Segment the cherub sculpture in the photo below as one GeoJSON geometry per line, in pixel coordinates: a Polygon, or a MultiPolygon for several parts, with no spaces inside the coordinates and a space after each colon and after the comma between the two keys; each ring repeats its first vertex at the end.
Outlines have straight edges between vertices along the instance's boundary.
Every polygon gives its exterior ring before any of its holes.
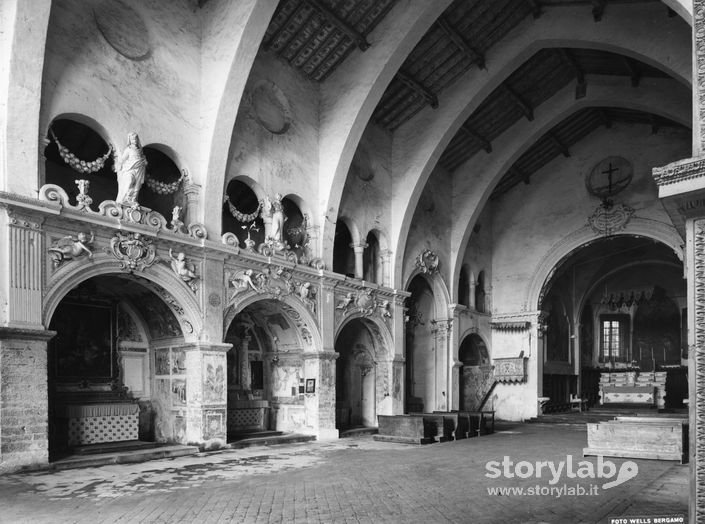
{"type": "Polygon", "coordinates": [[[179,252],[177,256],[173,256],[173,251],[170,247],[169,254],[171,260],[170,265],[175,274],[181,278],[194,292],[196,288],[195,280],[199,277],[195,274],[195,267],[186,261],[185,255],[183,252],[179,252]]]}
{"type": "Polygon", "coordinates": [[[346,310],[354,300],[355,298],[354,293],[350,292],[348,292],[346,296],[337,304],[335,309],[337,309],[346,310]]]}
{"type": "Polygon", "coordinates": [[[93,253],[89,247],[94,241],[94,233],[92,232],[89,240],[84,232],[79,232],[75,238],[72,236],[66,236],[57,241],[54,245],[49,248],[48,252],[52,259],[54,268],[59,267],[65,260],[72,260],[87,255],[90,260],[93,256],[93,253]]]}
{"type": "Polygon", "coordinates": [[[233,275],[230,281],[231,285],[236,289],[235,293],[246,290],[249,288],[256,292],[259,292],[259,290],[252,279],[254,272],[252,269],[246,269],[248,270],[239,271],[233,275]]]}
{"type": "Polygon", "coordinates": [[[379,315],[380,314],[383,318],[389,318],[392,316],[390,310],[390,304],[389,300],[384,300],[378,304],[379,315]]]}

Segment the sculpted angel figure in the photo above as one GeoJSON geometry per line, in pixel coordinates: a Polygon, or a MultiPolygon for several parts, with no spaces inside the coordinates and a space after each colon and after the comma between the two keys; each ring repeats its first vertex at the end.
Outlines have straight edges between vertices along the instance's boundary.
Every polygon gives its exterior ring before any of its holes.
{"type": "Polygon", "coordinates": [[[185,258],[185,254],[183,252],[179,252],[177,256],[173,256],[173,251],[170,247],[169,254],[171,260],[170,264],[173,271],[184,281],[191,286],[193,285],[192,281],[198,277],[193,270],[194,268],[192,264],[188,264],[185,258]]]}
{"type": "Polygon", "coordinates": [[[118,189],[118,193],[116,199],[117,203],[130,205],[134,206],[138,205],[137,197],[146,177],[147,161],[142,149],[138,135],[133,132],[128,135],[128,144],[119,156],[115,157],[114,169],[117,173],[118,189]]]}
{"type": "Polygon", "coordinates": [[[252,279],[254,272],[251,268],[246,270],[237,272],[230,281],[232,286],[236,288],[236,292],[246,290],[248,287],[257,292],[259,291],[252,279]]]}
{"type": "Polygon", "coordinates": [[[344,310],[353,302],[354,298],[355,298],[353,293],[349,292],[338,304],[335,309],[340,309],[344,310]]]}
{"type": "Polygon", "coordinates": [[[56,242],[53,246],[48,249],[48,252],[52,258],[55,269],[66,260],[71,260],[86,255],[92,259],[93,253],[88,246],[92,244],[94,240],[94,235],[91,231],[91,236],[89,240],[84,232],[79,232],[75,238],[72,236],[66,236],[56,242]]]}

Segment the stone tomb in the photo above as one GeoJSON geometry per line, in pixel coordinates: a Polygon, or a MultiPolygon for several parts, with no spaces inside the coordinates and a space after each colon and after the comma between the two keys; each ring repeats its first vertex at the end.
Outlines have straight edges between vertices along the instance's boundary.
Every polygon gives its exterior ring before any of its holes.
{"type": "Polygon", "coordinates": [[[613,420],[604,422],[587,424],[587,446],[583,450],[584,456],[592,455],[663,460],[679,460],[682,464],[688,462],[688,419],[673,417],[626,417],[617,417],[613,420]]]}

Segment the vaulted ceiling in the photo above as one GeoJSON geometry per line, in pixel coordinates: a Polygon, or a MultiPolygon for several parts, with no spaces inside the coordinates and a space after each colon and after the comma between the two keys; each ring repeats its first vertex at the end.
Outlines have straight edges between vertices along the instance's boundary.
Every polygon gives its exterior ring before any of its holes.
{"type": "MultiPolygon", "coordinates": [[[[373,121],[390,132],[410,122],[417,113],[426,107],[437,108],[441,102],[440,94],[471,68],[492,68],[487,58],[489,50],[523,21],[540,17],[550,9],[566,6],[585,6],[585,23],[598,23],[609,14],[610,5],[656,3],[660,0],[455,0],[438,18],[407,57],[384,92],[372,116],[373,121]]],[[[441,156],[440,164],[451,173],[481,151],[492,153],[492,142],[522,119],[533,120],[534,109],[571,83],[575,83],[575,98],[586,96],[592,75],[623,77],[636,88],[644,78],[668,78],[668,73],[630,57],[600,50],[560,47],[540,50],[519,67],[488,96],[463,124],[441,156]]],[[[366,37],[391,10],[397,0],[282,0],[266,32],[263,45],[314,81],[323,82],[352,52],[364,52],[370,45],[366,37]]],[[[679,124],[653,114],[611,108],[592,108],[576,112],[538,140],[505,174],[493,193],[495,197],[521,182],[528,182],[532,174],[558,155],[569,155],[571,146],[599,126],[609,127],[614,122],[648,123],[654,130],[679,124]]],[[[663,17],[674,17],[675,13],[663,4],[663,17]]]]}

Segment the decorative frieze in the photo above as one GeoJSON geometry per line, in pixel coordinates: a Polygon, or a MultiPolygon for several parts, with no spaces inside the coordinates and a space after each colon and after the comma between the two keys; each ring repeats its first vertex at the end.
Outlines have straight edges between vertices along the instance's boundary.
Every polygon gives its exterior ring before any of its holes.
{"type": "Polygon", "coordinates": [[[516,358],[498,358],[493,360],[494,368],[494,379],[499,382],[504,383],[522,383],[527,381],[527,364],[528,358],[524,357],[518,357],[516,358]]]}
{"type": "Polygon", "coordinates": [[[300,300],[314,315],[317,310],[317,289],[310,282],[296,279],[291,271],[280,266],[274,270],[267,268],[263,270],[258,270],[250,268],[229,272],[226,277],[230,287],[229,302],[232,303],[238,295],[248,292],[252,292],[276,299],[280,299],[287,296],[293,296],[300,300]]]}
{"type": "Polygon", "coordinates": [[[676,161],[661,167],[654,167],[652,170],[652,176],[659,187],[689,180],[701,177],[705,175],[705,159],[689,159],[676,161]]]}
{"type": "Polygon", "coordinates": [[[495,322],[490,322],[491,329],[499,331],[524,331],[529,329],[532,324],[528,321],[499,321],[495,322]]]}
{"type": "Polygon", "coordinates": [[[351,314],[357,313],[365,317],[376,315],[385,320],[391,319],[392,315],[390,308],[390,300],[378,298],[376,294],[373,290],[368,288],[356,291],[348,291],[345,296],[338,300],[336,307],[336,314],[341,317],[351,314]]]}
{"type": "Polygon", "coordinates": [[[705,220],[697,220],[694,225],[694,278],[693,287],[694,291],[695,335],[694,355],[695,373],[695,399],[691,398],[690,402],[695,402],[695,444],[694,461],[696,491],[695,509],[695,522],[705,521],[705,220]]]}

